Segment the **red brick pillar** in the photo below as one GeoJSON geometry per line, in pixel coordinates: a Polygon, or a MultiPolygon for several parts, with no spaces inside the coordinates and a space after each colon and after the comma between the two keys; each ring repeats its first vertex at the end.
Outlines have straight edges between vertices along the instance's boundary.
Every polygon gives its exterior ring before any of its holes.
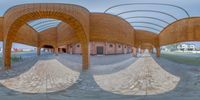
{"type": "Polygon", "coordinates": [[[140,53],[139,52],[139,48],[136,48],[136,54],[140,53]]]}
{"type": "Polygon", "coordinates": [[[69,46],[69,54],[73,54],[73,45],[71,43],[69,46]]]}
{"type": "Polygon", "coordinates": [[[55,55],[58,56],[58,52],[59,52],[57,47],[56,49],[55,47],[55,55]]]}
{"type": "Polygon", "coordinates": [[[60,48],[58,48],[58,53],[60,53],[60,48]]]}
{"type": "Polygon", "coordinates": [[[72,44],[72,54],[76,53],[75,52],[76,44],[72,44]]]}
{"type": "Polygon", "coordinates": [[[144,49],[141,49],[141,54],[145,53],[144,52],[144,49]]]}
{"type": "Polygon", "coordinates": [[[66,52],[67,54],[68,52],[68,45],[65,46],[66,52]]]}
{"type": "Polygon", "coordinates": [[[135,47],[132,47],[132,56],[136,56],[137,50],[135,47]]]}
{"type": "Polygon", "coordinates": [[[115,43],[114,53],[117,54],[117,43],[115,43]]]}
{"type": "Polygon", "coordinates": [[[62,53],[62,48],[58,48],[58,53],[62,53]]]}
{"type": "Polygon", "coordinates": [[[107,55],[107,42],[105,42],[104,49],[104,54],[107,55]]]}
{"type": "Polygon", "coordinates": [[[122,43],[122,54],[125,54],[124,49],[124,45],[122,43]]]}
{"type": "Polygon", "coordinates": [[[138,48],[138,51],[140,55],[141,53],[141,48],[138,48]]]}
{"type": "Polygon", "coordinates": [[[92,42],[92,48],[91,46],[92,50],[92,54],[96,55],[96,49],[95,42],[92,42]]]}

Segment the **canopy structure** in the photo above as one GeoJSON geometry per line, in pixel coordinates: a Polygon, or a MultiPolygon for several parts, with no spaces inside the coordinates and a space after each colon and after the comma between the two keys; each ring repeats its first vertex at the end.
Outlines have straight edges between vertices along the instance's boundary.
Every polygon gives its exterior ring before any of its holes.
{"type": "Polygon", "coordinates": [[[132,3],[118,4],[107,8],[104,12],[96,13],[90,11],[86,8],[79,5],[59,3],[31,3],[27,4],[22,4],[9,8],[0,18],[0,38],[4,45],[4,49],[3,56],[4,58],[3,63],[6,69],[11,69],[11,51],[12,43],[15,42],[29,45],[37,47],[39,49],[46,46],[52,46],[56,52],[58,47],[69,43],[75,43],[80,42],[82,49],[82,63],[83,69],[88,69],[90,60],[89,59],[89,41],[104,41],[120,43],[129,45],[136,48],[143,48],[149,49],[156,48],[158,57],[160,54],[160,46],[166,45],[179,42],[190,41],[200,41],[200,25],[197,23],[200,22],[200,17],[193,17],[189,14],[187,10],[182,7],[175,5],[171,4],[159,3],[132,3]],[[168,7],[175,9],[180,12],[181,12],[183,16],[175,15],[168,11],[168,7]],[[160,10],[156,8],[158,5],[165,8],[160,10]],[[123,9],[127,6],[131,6],[132,9],[123,9]],[[159,15],[160,17],[155,17],[159,15]]]}
{"type": "Polygon", "coordinates": [[[38,32],[44,31],[45,30],[49,28],[58,26],[58,25],[61,21],[55,19],[51,19],[45,18],[47,19],[41,19],[33,21],[28,22],[28,24],[32,27],[38,32]]]}

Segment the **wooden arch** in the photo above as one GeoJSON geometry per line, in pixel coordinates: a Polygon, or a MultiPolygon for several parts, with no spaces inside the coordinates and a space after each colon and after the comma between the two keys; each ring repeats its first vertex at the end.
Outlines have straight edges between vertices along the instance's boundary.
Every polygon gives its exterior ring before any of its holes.
{"type": "Polygon", "coordinates": [[[4,62],[3,62],[6,69],[12,68],[11,67],[11,60],[10,62],[11,55],[11,51],[12,43],[16,36],[19,29],[25,24],[30,21],[42,18],[51,18],[60,20],[66,23],[71,26],[74,30],[76,35],[79,39],[81,43],[83,55],[82,54],[83,60],[83,69],[87,69],[89,65],[88,43],[89,39],[89,14],[88,10],[87,10],[82,7],[74,5],[54,4],[26,4],[22,5],[19,5],[12,8],[7,11],[4,16],[4,62]]]}

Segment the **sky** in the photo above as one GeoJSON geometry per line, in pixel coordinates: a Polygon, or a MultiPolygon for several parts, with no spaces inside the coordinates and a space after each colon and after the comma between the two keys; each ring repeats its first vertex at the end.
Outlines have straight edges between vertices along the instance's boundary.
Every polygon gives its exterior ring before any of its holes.
{"type": "MultiPolygon", "coordinates": [[[[198,16],[200,16],[200,10],[199,12],[200,6],[200,0],[150,0],[102,0],[0,0],[0,16],[3,16],[6,11],[11,7],[12,7],[16,5],[30,3],[59,3],[74,4],[82,6],[86,8],[91,12],[100,12],[102,13],[108,8],[115,5],[129,3],[159,3],[170,4],[182,7],[183,8],[193,17],[198,16]]],[[[154,5],[127,5],[129,6],[124,6],[111,9],[107,13],[115,14],[116,15],[125,11],[136,10],[152,10],[161,11],[169,14],[172,15],[178,19],[189,17],[183,11],[174,7],[154,5]]],[[[165,27],[169,24],[163,23],[163,22],[150,19],[139,18],[135,18],[133,19],[127,19],[127,21],[131,23],[136,29],[143,29],[157,33],[163,29],[162,27],[165,27]],[[157,26],[147,23],[139,23],[144,21],[153,23],[158,25],[157,26]],[[147,26],[151,28],[146,28],[136,27],[137,26],[147,26]],[[140,22],[138,23],[133,23],[135,22],[140,22]],[[152,30],[155,29],[159,31],[152,30]],[[161,27],[158,26],[163,26],[161,27]]],[[[150,12],[133,12],[131,13],[126,13],[119,15],[120,17],[125,18],[131,17],[142,16],[155,17],[161,19],[170,23],[174,22],[176,20],[169,16],[160,13],[150,12]]],[[[30,48],[29,46],[25,46],[17,44],[14,44],[13,47],[26,48],[30,48]]],[[[196,42],[192,42],[194,43],[200,47],[200,43],[196,42]]],[[[39,23],[40,20],[35,21],[39,23]]],[[[2,43],[0,43],[0,46],[2,46],[2,43]]]]}

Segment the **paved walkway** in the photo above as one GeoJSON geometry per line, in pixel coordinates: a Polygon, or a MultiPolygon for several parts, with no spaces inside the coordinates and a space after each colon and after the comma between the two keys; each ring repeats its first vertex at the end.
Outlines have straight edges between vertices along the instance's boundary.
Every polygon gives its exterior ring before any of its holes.
{"type": "MultiPolygon", "coordinates": [[[[121,59],[123,55],[114,56],[111,58],[116,58],[115,63],[107,58],[107,64],[102,65],[101,66],[102,62],[93,64],[89,70],[81,72],[81,62],[74,60],[74,61],[66,59],[65,55],[56,57],[51,55],[47,56],[42,56],[38,58],[29,60],[33,63],[28,63],[25,61],[18,65],[12,70],[7,72],[0,72],[0,79],[2,84],[0,87],[0,95],[2,100],[67,100],[117,100],[160,100],[199,100],[200,96],[200,68],[198,67],[179,64],[160,58],[153,57],[147,54],[142,57],[138,58],[128,57],[125,59],[121,59]],[[11,73],[16,71],[18,67],[24,70],[12,75],[11,73]],[[31,93],[35,93],[39,91],[39,94],[28,94],[31,93]],[[54,92],[52,93],[44,93],[42,92],[54,92]],[[52,81],[56,79],[57,83],[52,81]],[[37,90],[36,87],[42,89],[37,90]],[[37,78],[32,78],[37,76],[37,78]],[[60,79],[62,81],[58,81],[60,79]],[[53,84],[49,83],[53,82],[53,84]],[[47,83],[48,85],[44,84],[47,83]]],[[[76,58],[71,59],[80,59],[77,54],[76,58]]]]}
{"type": "Polygon", "coordinates": [[[0,80],[0,83],[4,85],[6,87],[13,90],[21,92],[30,93],[41,93],[54,92],[66,89],[67,88],[75,83],[79,76],[79,72],[73,71],[68,68],[60,63],[55,59],[51,59],[49,60],[39,60],[31,69],[24,73],[23,73],[20,75],[12,78],[0,80]]]}
{"type": "Polygon", "coordinates": [[[128,95],[152,95],[164,93],[170,91],[174,89],[178,83],[180,79],[179,77],[173,75],[162,69],[162,67],[154,61],[154,60],[150,55],[146,53],[134,63],[132,64],[127,68],[118,72],[112,74],[100,75],[95,75],[94,78],[98,85],[104,89],[104,90],[119,94],[128,95]]]}

